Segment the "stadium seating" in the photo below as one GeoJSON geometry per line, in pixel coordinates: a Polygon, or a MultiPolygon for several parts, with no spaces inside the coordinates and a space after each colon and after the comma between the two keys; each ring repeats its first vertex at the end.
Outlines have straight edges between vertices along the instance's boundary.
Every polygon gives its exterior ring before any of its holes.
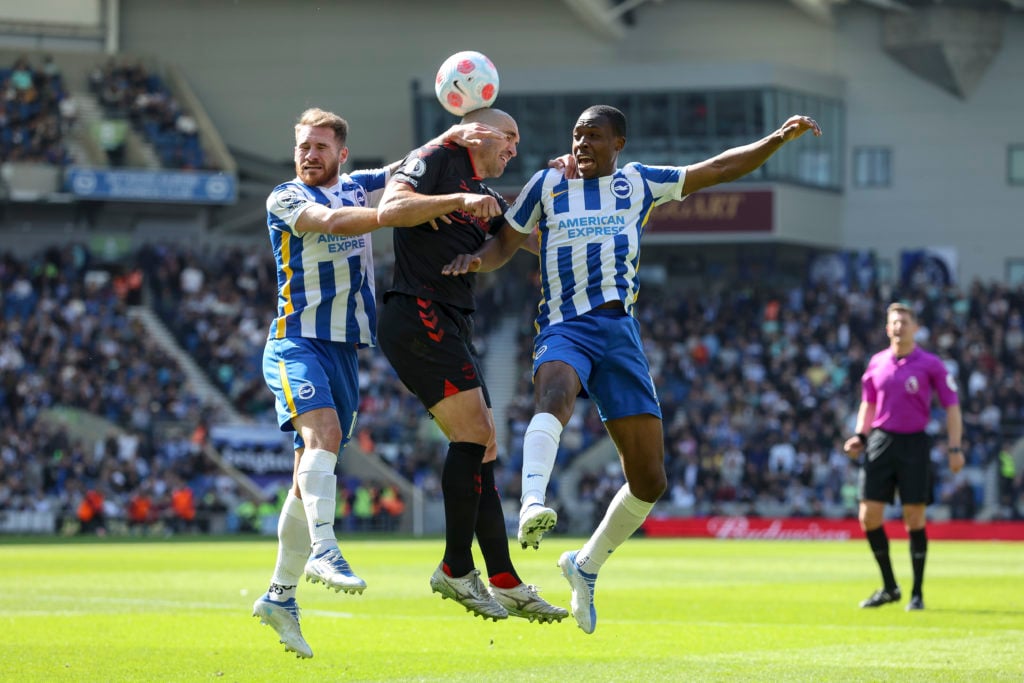
{"type": "MultiPolygon", "coordinates": [[[[125,314],[126,300],[147,300],[243,415],[272,421],[271,399],[263,384],[259,360],[275,294],[272,267],[260,247],[234,247],[197,253],[180,246],[148,245],[123,264],[100,264],[85,246],[71,245],[24,260],[5,253],[0,262],[0,511],[56,510],[58,518],[93,530],[103,518],[121,528],[200,529],[244,527],[236,511],[247,502],[232,482],[218,473],[200,452],[205,407],[184,389],[184,374],[125,314]],[[90,446],[39,416],[57,405],[88,411],[124,429],[90,446]],[[175,515],[174,492],[188,486],[197,515],[189,521],[175,515]],[[91,490],[104,498],[99,514],[83,520],[91,490]],[[146,292],[138,290],[132,272],[145,272],[146,292]]],[[[920,310],[925,345],[938,351],[961,381],[968,468],[956,477],[945,470],[941,437],[935,446],[936,497],[950,516],[992,515],[989,479],[1004,440],[1020,435],[1024,417],[1024,289],[975,282],[965,289],[863,290],[806,286],[789,288],[727,286],[673,295],[646,288],[639,312],[664,414],[669,491],[660,506],[679,514],[852,515],[855,508],[854,467],[840,451],[859,398],[859,378],[870,354],[887,345],[880,318],[890,298],[909,300],[920,310]]],[[[380,353],[361,353],[362,401],[357,438],[364,451],[376,452],[431,499],[436,499],[446,442],[417,401],[403,387],[380,353]]],[[[509,435],[500,480],[507,501],[516,497],[522,434],[532,413],[532,390],[524,378],[509,409],[509,435]]],[[[561,496],[577,504],[565,516],[599,515],[622,478],[616,466],[578,472],[576,489],[561,496]]],[[[575,468],[577,455],[605,437],[593,405],[581,400],[579,413],[566,432],[556,474],[575,468]]],[[[532,305],[523,306],[517,355],[525,377],[529,377],[532,305]]],[[[343,522],[353,528],[390,528],[378,505],[374,513],[343,522]]],[[[936,409],[931,429],[943,434],[941,411],[936,409]]],[[[382,263],[377,282],[387,283],[389,264],[382,263]]],[[[557,475],[551,492],[560,493],[557,475]]]]}
{"type": "MultiPolygon", "coordinates": [[[[967,469],[954,477],[944,463],[942,410],[934,407],[929,432],[940,435],[932,452],[936,470],[936,500],[945,504],[950,514],[974,516],[992,503],[991,475],[1003,438],[1016,439],[1024,432],[1024,359],[1021,315],[1024,289],[975,282],[965,289],[921,287],[900,291],[796,287],[789,290],[732,286],[672,296],[646,290],[639,310],[665,419],[666,462],[670,493],[663,504],[684,514],[851,515],[856,511],[855,468],[841,451],[842,442],[852,432],[862,373],[871,354],[887,346],[883,318],[886,305],[893,299],[910,301],[920,313],[924,346],[937,351],[959,380],[963,408],[967,469]]],[[[599,471],[583,479],[588,488],[599,471]]]]}
{"type": "Polygon", "coordinates": [[[108,119],[125,119],[152,144],[163,166],[167,168],[196,169],[204,168],[205,162],[195,119],[185,111],[158,75],[148,72],[141,63],[112,59],[102,66],[97,66],[90,75],[89,90],[100,100],[108,119]]]}
{"type": "Polygon", "coordinates": [[[59,165],[65,164],[69,160],[63,138],[66,110],[62,112],[61,104],[66,95],[62,75],[50,57],[43,57],[40,64],[36,64],[27,56],[20,56],[13,64],[0,68],[0,162],[42,162],[59,165]]]}

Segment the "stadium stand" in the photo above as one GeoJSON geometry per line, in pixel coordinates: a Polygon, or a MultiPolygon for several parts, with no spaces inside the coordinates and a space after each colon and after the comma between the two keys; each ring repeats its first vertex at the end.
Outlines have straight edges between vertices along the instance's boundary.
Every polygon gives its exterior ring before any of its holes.
{"type": "MultiPolygon", "coordinates": [[[[0,261],[3,318],[0,327],[0,483],[0,512],[46,511],[62,529],[186,531],[261,528],[256,510],[269,501],[251,499],[201,453],[208,408],[188,392],[182,371],[126,314],[127,303],[147,300],[164,318],[182,344],[245,416],[265,420],[271,413],[258,365],[274,288],[259,248],[232,247],[200,254],[181,246],[147,245],[122,264],[100,263],[85,246],[72,245],[23,260],[6,253],[0,261]],[[88,444],[41,415],[55,407],[78,408],[123,428],[88,444]],[[144,272],[145,289],[131,273],[144,272]]],[[[885,346],[878,313],[893,296],[911,301],[921,314],[925,344],[938,351],[960,379],[963,394],[968,467],[956,477],[945,470],[941,439],[935,445],[937,515],[958,518],[1014,517],[1021,482],[1003,484],[1003,501],[995,478],[1001,452],[1024,428],[1024,289],[976,282],[966,289],[798,286],[789,288],[746,287],[722,281],[717,287],[669,298],[655,288],[646,289],[639,310],[665,417],[670,492],[659,506],[682,515],[847,516],[855,514],[855,468],[839,450],[858,398],[859,378],[870,351],[885,346]]],[[[444,439],[378,353],[367,352],[361,358],[362,405],[358,432],[359,448],[377,454],[430,499],[436,499],[444,439]]],[[[583,401],[578,415],[567,429],[556,472],[574,473],[572,491],[552,485],[567,524],[588,525],[603,509],[622,477],[617,467],[590,464],[583,455],[606,439],[593,405],[583,401]]],[[[532,406],[528,367],[532,336],[532,305],[517,309],[519,382],[508,410],[509,440],[503,449],[502,485],[508,499],[518,493],[518,452],[532,406]]],[[[353,530],[393,528],[394,518],[380,502],[367,504],[388,485],[349,477],[343,482],[349,496],[338,522],[353,530]]]]}
{"type": "MultiPolygon", "coordinates": [[[[127,121],[153,145],[162,165],[167,168],[196,169],[205,167],[205,160],[198,134],[198,125],[194,116],[186,112],[158,75],[149,72],[141,63],[111,59],[102,65],[96,65],[89,76],[89,91],[101,104],[107,121],[120,122],[127,121]]],[[[111,164],[117,166],[123,164],[123,137],[119,146],[116,139],[108,150],[111,164]]]]}
{"type": "Polygon", "coordinates": [[[73,122],[74,116],[63,104],[67,98],[61,72],[50,55],[43,56],[40,63],[35,63],[26,55],[22,55],[6,68],[0,68],[0,162],[40,162],[62,166],[70,160],[63,139],[64,132],[73,122]]]}
{"type": "MultiPolygon", "coordinates": [[[[27,258],[0,257],[0,521],[20,512],[55,511],[59,526],[69,531],[265,529],[276,500],[250,496],[203,455],[210,407],[188,387],[183,370],[125,311],[127,304],[148,304],[172,330],[179,344],[242,415],[262,421],[271,413],[258,358],[274,298],[264,243],[254,247],[164,244],[152,236],[180,223],[209,224],[203,208],[181,219],[168,204],[151,209],[89,201],[63,209],[45,201],[31,207],[3,205],[14,241],[35,239],[40,225],[65,229],[52,241],[65,244],[68,226],[131,243],[120,262],[97,264],[96,251],[75,244],[27,258]],[[82,424],[94,418],[111,430],[82,436],[82,424]],[[71,427],[52,417],[58,408],[75,417],[71,427]],[[147,210],[160,215],[150,223],[138,216],[147,210]]],[[[722,274],[697,291],[646,285],[639,310],[665,415],[670,491],[659,506],[677,514],[849,515],[853,509],[853,467],[837,449],[856,405],[859,371],[870,352],[884,345],[877,313],[895,295],[913,300],[926,323],[925,345],[940,352],[961,378],[969,467],[951,477],[937,456],[939,512],[959,519],[1015,516],[1024,466],[1006,467],[1003,452],[1024,430],[1021,288],[975,283],[962,290],[922,284],[902,292],[882,283],[844,290],[814,285],[756,287],[722,274]]],[[[172,65],[121,55],[19,51],[0,55],[2,94],[0,141],[7,183],[28,177],[29,164],[59,168],[68,165],[234,170],[214,126],[172,65]]],[[[362,402],[357,446],[387,463],[435,501],[444,440],[380,355],[370,352],[361,355],[362,402]]],[[[518,495],[518,453],[532,406],[529,369],[534,291],[513,273],[483,291],[479,318],[480,346],[490,359],[509,353],[490,339],[512,319],[518,363],[508,379],[489,374],[494,394],[511,395],[509,405],[495,405],[504,429],[500,483],[507,502],[518,495]]],[[[588,529],[622,476],[606,464],[613,455],[592,405],[583,401],[564,435],[552,490],[560,499],[564,519],[588,529]]],[[[350,477],[340,523],[359,528],[388,528],[372,493],[389,485],[350,477]]],[[[886,109],[854,88],[841,94],[854,131],[841,145],[878,144],[857,131],[867,128],[858,111],[880,111],[902,121],[909,112],[886,109]]],[[[831,69],[837,78],[863,72],[878,93],[919,92],[872,63],[841,54],[853,66],[831,69]]],[[[248,187],[257,202],[227,220],[239,233],[261,222],[262,177],[248,187]]],[[[835,223],[808,194],[775,193],[788,225],[796,204],[835,223]]],[[[553,108],[545,92],[533,126],[524,112],[524,140],[549,129],[553,108]]],[[[130,28],[150,24],[144,5],[124,7],[128,41],[166,40],[148,33],[130,39],[130,28]]],[[[864,19],[867,9],[847,6],[840,26],[880,33],[864,19]]],[[[862,186],[838,188],[845,201],[885,205],[862,186]]],[[[236,95],[222,74],[204,84],[219,104],[236,95]]],[[[800,160],[843,177],[845,161],[823,157],[800,160]]],[[[253,128],[262,135],[285,119],[269,114],[253,128]]],[[[796,39],[806,29],[796,22],[788,44],[818,44],[796,39]]],[[[817,70],[817,53],[791,61],[817,70]]],[[[380,125],[404,149],[391,118],[380,125]]],[[[377,265],[379,290],[388,282],[386,262],[377,265]]],[[[591,75],[615,71],[597,59],[591,75]]],[[[294,88],[310,88],[311,79],[295,77],[294,88]]],[[[888,206],[896,225],[911,222],[888,206]]],[[[713,120],[725,126],[729,117],[718,111],[713,120]]],[[[724,59],[703,45],[708,60],[724,59]]],[[[781,85],[753,80],[760,90],[781,85]]],[[[921,241],[932,234],[912,225],[921,241]]],[[[260,55],[238,54],[249,65],[260,55]]],[[[918,211],[913,193],[905,206],[918,211]]],[[[747,138],[757,130],[730,131],[747,138]]],[[[784,236],[800,241],[810,232],[784,236]]]]}
{"type": "MultiPolygon", "coordinates": [[[[662,505],[684,515],[747,514],[762,516],[851,516],[856,514],[856,468],[840,450],[845,435],[851,433],[862,373],[871,354],[887,345],[880,313],[893,298],[912,302],[922,321],[922,343],[939,354],[959,380],[963,403],[968,466],[956,476],[948,472],[942,438],[933,447],[938,513],[960,518],[1018,516],[1016,505],[998,503],[995,491],[996,466],[1001,450],[1024,433],[1024,354],[1021,315],[1024,305],[1024,289],[974,282],[967,289],[924,286],[897,291],[881,284],[865,290],[807,286],[790,288],[728,286],[669,298],[647,291],[639,313],[648,335],[648,352],[664,411],[670,494],[662,505]]],[[[580,481],[579,499],[589,498],[603,472],[591,470],[580,481]]],[[[930,433],[942,433],[941,410],[934,407],[930,433]]]]}

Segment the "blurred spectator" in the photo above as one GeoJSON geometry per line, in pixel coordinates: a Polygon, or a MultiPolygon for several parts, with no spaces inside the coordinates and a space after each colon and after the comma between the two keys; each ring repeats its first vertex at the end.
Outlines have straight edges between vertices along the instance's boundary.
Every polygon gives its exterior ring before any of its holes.
{"type": "Polygon", "coordinates": [[[77,518],[80,524],[80,533],[87,534],[105,535],[106,531],[105,523],[104,496],[98,491],[94,489],[89,489],[82,496],[77,507],[77,518]]]}
{"type": "Polygon", "coordinates": [[[135,533],[145,534],[157,519],[153,498],[146,488],[139,488],[129,499],[126,514],[129,530],[135,533]]]}
{"type": "Polygon", "coordinates": [[[355,519],[356,530],[365,531],[371,529],[373,520],[377,512],[374,499],[374,490],[367,484],[360,482],[356,487],[353,493],[352,503],[351,507],[353,516],[355,519]]]}
{"type": "Polygon", "coordinates": [[[939,500],[949,507],[951,519],[968,520],[974,518],[977,510],[975,492],[966,475],[962,471],[948,481],[939,500]]]}
{"type": "Polygon", "coordinates": [[[170,528],[177,533],[195,530],[196,510],[195,496],[191,488],[178,478],[171,479],[174,483],[171,493],[171,507],[170,528]]]}
{"type": "Polygon", "coordinates": [[[397,528],[399,520],[406,507],[399,491],[394,485],[389,483],[380,488],[378,495],[378,508],[380,512],[380,524],[377,525],[380,530],[387,531],[392,531],[397,528]]]}
{"type": "Polygon", "coordinates": [[[1013,445],[1010,441],[1004,441],[998,455],[999,490],[1001,513],[1004,518],[1021,519],[1017,504],[1018,473],[1012,449],[1013,445]]]}
{"type": "Polygon", "coordinates": [[[112,57],[106,64],[93,70],[89,78],[89,88],[103,106],[106,123],[130,125],[152,144],[163,166],[171,168],[197,169],[206,166],[198,134],[198,125],[194,117],[186,113],[159,76],[150,72],[139,62],[119,61],[112,57]]]}
{"type": "Polygon", "coordinates": [[[33,68],[27,56],[20,56],[9,69],[0,68],[0,163],[7,161],[53,163],[61,166],[69,161],[63,140],[65,125],[62,119],[62,102],[65,96],[61,73],[50,56],[45,56],[42,68],[33,68]]]}
{"type": "Polygon", "coordinates": [[[93,122],[91,133],[93,138],[106,155],[108,164],[115,167],[123,166],[125,162],[125,149],[127,130],[127,125],[124,121],[104,119],[93,122]]]}

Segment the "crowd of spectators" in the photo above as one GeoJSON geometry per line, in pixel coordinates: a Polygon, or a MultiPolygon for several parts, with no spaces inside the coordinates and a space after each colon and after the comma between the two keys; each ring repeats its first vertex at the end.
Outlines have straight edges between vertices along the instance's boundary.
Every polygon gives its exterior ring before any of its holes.
{"type": "MultiPolygon", "coordinates": [[[[0,510],[56,511],[65,529],[146,528],[176,531],[208,529],[214,514],[229,517],[228,530],[244,528],[248,514],[271,502],[247,499],[204,455],[206,424],[218,418],[185,388],[184,373],[127,313],[127,303],[148,301],[242,414],[268,423],[275,418],[261,375],[261,353],[277,297],[272,263],[261,246],[228,247],[200,252],[179,246],[146,245],[123,264],[100,264],[82,245],[68,245],[23,261],[5,253],[0,263],[0,510]],[[88,445],[43,416],[57,406],[74,407],[109,420],[120,432],[88,445]]],[[[1010,516],[1020,495],[1020,469],[1004,456],[1024,423],[1024,289],[975,282],[965,289],[913,286],[901,291],[888,286],[712,287],[689,291],[644,290],[638,310],[664,416],[669,490],[661,504],[684,514],[852,515],[856,507],[855,467],[840,450],[859,400],[859,378],[871,354],[885,347],[884,306],[894,298],[911,302],[921,319],[921,345],[939,354],[960,381],[968,468],[956,477],[945,470],[942,414],[937,407],[930,429],[935,435],[936,495],[954,517],[972,518],[982,510],[983,483],[977,472],[999,465],[1001,499],[1010,516]]],[[[378,453],[429,498],[440,496],[439,475],[447,441],[416,400],[402,386],[381,353],[360,353],[361,404],[356,439],[361,449],[378,453]]],[[[530,283],[508,283],[527,294],[510,302],[502,298],[499,279],[481,293],[487,311],[520,311],[522,324],[514,355],[519,359],[519,383],[508,412],[510,442],[502,445],[501,487],[506,500],[517,497],[522,434],[533,410],[528,366],[533,334],[530,283]]],[[[557,500],[560,474],[605,433],[593,405],[584,400],[565,431],[552,490],[557,500]]],[[[582,473],[573,496],[598,515],[622,480],[617,466],[582,473]]],[[[388,523],[372,493],[369,519],[360,482],[351,482],[340,517],[347,528],[380,528],[388,523]]],[[[378,264],[378,290],[386,290],[391,264],[378,264]]],[[[482,327],[490,328],[497,316],[483,315],[482,327]]]]}
{"type": "MultiPolygon", "coordinates": [[[[980,510],[984,485],[977,473],[994,461],[1004,434],[1016,435],[1024,424],[1024,358],[1021,354],[1023,294],[1002,285],[974,283],[966,290],[919,284],[899,292],[887,286],[722,287],[672,294],[646,289],[638,309],[664,414],[670,489],[664,502],[689,513],[708,514],[724,511],[800,515],[850,515],[856,508],[856,466],[840,451],[859,399],[859,379],[870,355],[886,346],[883,315],[890,298],[912,301],[922,320],[922,345],[938,352],[961,382],[969,469],[955,477],[944,471],[941,411],[937,407],[930,430],[940,435],[936,442],[937,496],[959,515],[972,516],[980,510]]],[[[269,407],[259,370],[259,356],[275,290],[268,264],[259,249],[216,253],[204,259],[178,252],[169,256],[181,264],[164,269],[166,291],[189,291],[170,309],[172,326],[186,336],[188,349],[199,358],[220,358],[203,366],[213,368],[223,388],[249,415],[256,406],[269,418],[269,407]]],[[[360,355],[362,402],[357,430],[360,447],[380,454],[430,497],[439,493],[437,474],[445,452],[446,440],[379,354],[371,352],[360,355]]],[[[494,311],[522,311],[516,353],[520,369],[513,401],[507,408],[509,443],[501,445],[503,465],[498,475],[506,499],[518,496],[522,435],[532,414],[531,355],[536,278],[503,287],[500,280],[481,289],[479,348],[486,354],[486,331],[493,327],[494,311]],[[501,299],[503,289],[526,293],[510,302],[501,299]]],[[[557,463],[560,471],[605,434],[595,406],[582,400],[564,433],[557,463]]],[[[614,491],[614,473],[602,470],[582,477],[578,499],[600,503],[603,491],[614,491]]],[[[378,290],[385,290],[390,279],[390,262],[378,263],[378,290]]]]}
{"type": "MultiPolygon", "coordinates": [[[[262,374],[262,350],[276,309],[277,281],[267,246],[226,247],[201,253],[167,245],[145,246],[138,255],[148,276],[151,304],[188,352],[243,415],[264,422],[274,422],[273,396],[266,388],[262,374]]],[[[382,354],[370,351],[359,355],[361,402],[356,432],[359,445],[367,452],[377,452],[401,474],[431,496],[440,496],[439,471],[448,443],[416,398],[405,389],[382,354]]],[[[391,261],[385,260],[375,265],[378,299],[391,281],[391,261]]],[[[486,332],[499,316],[485,314],[476,322],[480,351],[484,353],[486,332]]],[[[488,292],[482,295],[481,310],[499,310],[488,292]]]]}
{"type": "MultiPolygon", "coordinates": [[[[664,416],[669,491],[663,503],[693,514],[739,513],[769,515],[854,515],[856,510],[856,465],[842,453],[842,442],[852,433],[862,374],[871,355],[887,347],[883,318],[887,304],[897,299],[911,303],[921,320],[920,344],[940,356],[958,381],[964,417],[966,469],[955,476],[946,467],[943,411],[935,405],[928,431],[934,435],[933,460],[936,476],[936,500],[946,505],[953,517],[970,518],[982,510],[986,477],[1004,448],[1024,434],[1024,288],[976,282],[965,288],[914,284],[903,289],[873,284],[866,288],[828,284],[778,289],[766,285],[713,288],[673,293],[645,290],[638,312],[664,416]]],[[[595,483],[608,474],[597,471],[581,481],[580,499],[593,499],[602,488],[595,483]]],[[[1008,487],[1000,515],[1015,516],[1021,481],[1008,487]]],[[[588,418],[583,427],[598,429],[588,418]]]]}
{"type": "Polygon", "coordinates": [[[129,272],[123,266],[107,267],[96,262],[89,250],[78,244],[49,250],[25,261],[7,253],[0,255],[0,511],[53,513],[62,528],[106,529],[109,524],[133,520],[146,525],[162,521],[171,529],[184,529],[202,521],[202,514],[182,515],[190,509],[186,499],[192,496],[194,509],[221,508],[234,502],[235,486],[221,478],[201,452],[202,441],[192,438],[192,427],[215,415],[185,388],[184,372],[127,312],[127,301],[134,293],[129,272]],[[117,425],[118,433],[96,440],[94,445],[72,436],[52,410],[70,407],[117,425]]]}
{"type": "Polygon", "coordinates": [[[273,397],[264,384],[262,373],[262,352],[276,305],[276,276],[269,250],[252,247],[227,247],[200,252],[177,246],[156,244],[142,247],[137,254],[139,265],[147,275],[147,289],[150,305],[172,331],[182,346],[243,415],[268,422],[274,422],[273,397]]]}
{"type": "Polygon", "coordinates": [[[62,76],[52,57],[46,55],[37,66],[26,56],[20,56],[10,67],[0,68],[0,163],[9,161],[40,162],[62,165],[70,160],[62,137],[72,121],[72,115],[65,105],[68,101],[62,76]]]}
{"type": "Polygon", "coordinates": [[[123,133],[109,127],[111,123],[127,122],[153,144],[163,166],[170,168],[193,169],[204,168],[205,161],[199,138],[197,120],[182,107],[159,76],[148,71],[141,63],[112,58],[102,65],[98,65],[90,74],[88,88],[96,96],[103,109],[108,127],[107,133],[101,133],[101,142],[106,148],[111,164],[117,166],[123,162],[123,133]]]}
{"type": "MultiPolygon", "coordinates": [[[[206,166],[196,118],[182,106],[159,76],[148,71],[140,62],[114,57],[92,69],[87,84],[82,84],[96,97],[102,108],[104,118],[94,122],[90,132],[107,155],[110,166],[121,166],[125,164],[126,134],[129,125],[151,143],[162,165],[167,168],[200,169],[206,166]]],[[[78,119],[78,106],[52,54],[21,55],[10,66],[0,67],[0,163],[7,161],[44,162],[63,166],[71,161],[66,142],[78,119]]]]}

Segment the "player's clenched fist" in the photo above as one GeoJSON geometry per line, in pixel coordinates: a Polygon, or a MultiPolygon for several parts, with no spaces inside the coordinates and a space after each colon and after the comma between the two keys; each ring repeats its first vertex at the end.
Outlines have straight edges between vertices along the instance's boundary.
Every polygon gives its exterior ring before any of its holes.
{"type": "Polygon", "coordinates": [[[463,203],[463,211],[475,217],[487,219],[496,217],[502,214],[502,210],[498,202],[494,197],[484,194],[474,194],[466,193],[462,195],[463,203]]]}

